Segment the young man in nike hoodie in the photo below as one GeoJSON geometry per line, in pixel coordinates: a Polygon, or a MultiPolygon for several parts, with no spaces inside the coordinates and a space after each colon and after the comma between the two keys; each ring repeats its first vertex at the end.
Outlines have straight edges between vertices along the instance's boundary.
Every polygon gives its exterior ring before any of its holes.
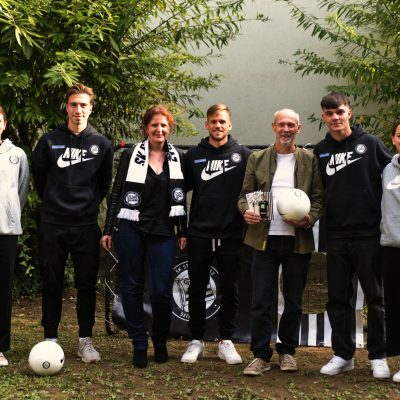
{"type": "Polygon", "coordinates": [[[209,133],[209,137],[202,139],[198,146],[192,148],[187,152],[185,174],[185,183],[187,191],[193,190],[190,211],[188,234],[188,272],[190,281],[189,292],[189,327],[193,338],[180,361],[187,363],[192,363],[202,356],[204,351],[203,337],[206,323],[206,292],[210,277],[210,269],[216,257],[220,281],[221,301],[219,316],[220,341],[217,355],[229,364],[237,364],[243,362],[231,340],[235,327],[235,316],[238,302],[237,285],[240,255],[243,244],[244,228],[244,221],[236,206],[242,183],[248,157],[252,151],[237,143],[228,133],[232,127],[230,110],[225,104],[215,104],[208,109],[205,127],[209,133]]]}
{"type": "Polygon", "coordinates": [[[385,331],[384,327],[385,321],[381,267],[380,231],[382,184],[382,171],[391,160],[391,155],[378,138],[364,131],[360,125],[349,126],[352,111],[348,97],[342,93],[332,92],[321,100],[322,117],[329,131],[324,139],[315,146],[314,153],[319,160],[325,188],[326,208],[325,212],[326,224],[328,299],[327,310],[332,330],[332,348],[334,352],[333,358],[321,368],[321,374],[334,375],[354,369],[354,356],[356,347],[354,335],[355,319],[353,296],[353,276],[357,275],[365,295],[368,311],[367,348],[374,378],[390,378],[390,373],[386,360],[385,331]]]}
{"type": "Polygon", "coordinates": [[[72,256],[77,292],[77,314],[79,329],[79,339],[78,354],[84,362],[97,362],[101,357],[92,344],[92,329],[95,321],[96,285],[99,262],[99,243],[101,232],[97,222],[99,206],[110,186],[112,170],[112,149],[110,141],[101,135],[87,122],[92,111],[94,95],[92,89],[81,84],[75,84],[67,90],[66,99],[67,123],[44,135],[40,138],[32,155],[32,172],[35,185],[42,202],[40,212],[39,241],[39,261],[42,279],[42,324],[45,338],[57,342],[58,326],[61,318],[64,272],[68,254],[72,256]]]}
{"type": "Polygon", "coordinates": [[[22,209],[26,202],[29,186],[29,170],[27,157],[24,151],[20,148],[16,146],[8,139],[3,140],[2,136],[7,124],[6,114],[0,105],[0,169],[1,173],[0,184],[0,367],[5,367],[9,365],[8,361],[3,352],[10,350],[11,328],[12,294],[12,283],[15,265],[17,257],[17,247],[18,235],[22,234],[21,219],[22,209]]]}

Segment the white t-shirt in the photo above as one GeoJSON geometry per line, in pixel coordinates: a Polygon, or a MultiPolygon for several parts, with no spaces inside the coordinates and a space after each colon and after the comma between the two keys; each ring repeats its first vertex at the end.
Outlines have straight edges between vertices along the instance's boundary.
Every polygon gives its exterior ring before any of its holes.
{"type": "Polygon", "coordinates": [[[277,202],[280,194],[287,188],[294,188],[294,174],[296,158],[294,152],[289,154],[277,154],[277,168],[273,180],[271,188],[273,199],[273,218],[270,222],[269,235],[290,236],[295,236],[295,228],[284,222],[277,209],[277,202]]]}

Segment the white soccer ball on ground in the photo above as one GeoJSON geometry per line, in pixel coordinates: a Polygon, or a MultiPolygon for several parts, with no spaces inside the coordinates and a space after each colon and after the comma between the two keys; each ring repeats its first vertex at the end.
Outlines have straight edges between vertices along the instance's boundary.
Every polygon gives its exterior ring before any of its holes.
{"type": "Polygon", "coordinates": [[[60,345],[52,341],[47,340],[37,343],[31,350],[29,356],[29,364],[31,368],[36,374],[41,375],[54,375],[58,373],[63,366],[65,358],[63,350],[60,345]]]}
{"type": "Polygon", "coordinates": [[[288,220],[293,220],[300,221],[309,213],[311,205],[309,198],[305,192],[299,189],[294,188],[292,189],[288,189],[282,190],[279,194],[277,202],[277,209],[282,218],[288,220]]]}

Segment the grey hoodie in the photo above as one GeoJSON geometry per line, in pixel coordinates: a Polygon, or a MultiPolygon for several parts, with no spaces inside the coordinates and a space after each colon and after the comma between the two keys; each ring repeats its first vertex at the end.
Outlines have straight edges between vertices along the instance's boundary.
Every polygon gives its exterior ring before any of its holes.
{"type": "Polygon", "coordinates": [[[0,227],[0,235],[18,235],[22,233],[21,222],[21,211],[26,202],[29,186],[29,168],[26,154],[22,149],[13,145],[9,139],[5,139],[0,145],[0,227]]]}
{"type": "Polygon", "coordinates": [[[400,162],[399,164],[400,155],[396,154],[392,159],[391,163],[386,166],[383,172],[382,183],[382,187],[383,191],[381,207],[382,215],[382,219],[380,227],[381,231],[381,237],[380,242],[382,246],[395,247],[400,248],[400,162]]]}

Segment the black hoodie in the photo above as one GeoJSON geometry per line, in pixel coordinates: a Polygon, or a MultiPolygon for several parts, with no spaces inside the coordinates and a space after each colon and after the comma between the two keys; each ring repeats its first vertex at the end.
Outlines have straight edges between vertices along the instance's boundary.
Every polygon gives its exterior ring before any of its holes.
{"type": "Polygon", "coordinates": [[[110,186],[112,174],[112,151],[111,142],[97,132],[94,128],[89,125],[77,135],[70,131],[65,123],[53,131],[44,135],[40,138],[32,155],[32,173],[37,192],[42,200],[40,216],[42,222],[73,226],[81,226],[96,223],[100,203],[105,196],[110,186]]]}
{"type": "Polygon", "coordinates": [[[380,234],[379,226],[381,218],[381,210],[380,206],[382,193],[381,182],[381,175],[384,168],[391,160],[391,155],[380,140],[376,137],[364,131],[360,125],[353,125],[351,134],[345,139],[339,142],[333,139],[329,132],[326,137],[315,146],[314,153],[319,160],[325,188],[326,210],[326,226],[328,238],[341,238],[361,236],[372,236],[380,234]]]}
{"type": "Polygon", "coordinates": [[[188,231],[189,235],[210,238],[242,238],[244,233],[244,220],[237,208],[237,201],[241,189],[247,161],[251,150],[244,146],[239,144],[229,134],[227,144],[217,148],[209,144],[208,137],[201,140],[198,145],[189,149],[186,156],[185,183],[187,191],[193,190],[190,210],[189,227],[188,231]]]}

